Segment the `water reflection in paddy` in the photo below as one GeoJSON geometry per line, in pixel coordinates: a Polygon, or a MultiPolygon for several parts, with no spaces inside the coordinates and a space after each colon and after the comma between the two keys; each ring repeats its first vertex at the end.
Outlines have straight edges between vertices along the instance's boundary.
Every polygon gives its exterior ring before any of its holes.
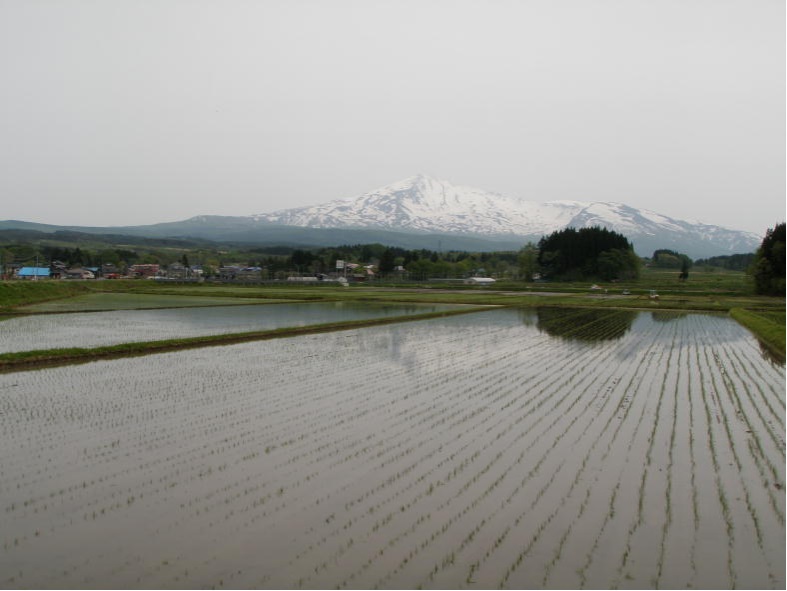
{"type": "Polygon", "coordinates": [[[137,342],[303,326],[325,323],[419,314],[457,309],[462,306],[439,304],[417,304],[397,303],[391,304],[340,302],[305,303],[149,310],[129,310],[105,312],[37,315],[11,319],[0,323],[0,353],[56,348],[105,346],[127,342],[137,342]]]}

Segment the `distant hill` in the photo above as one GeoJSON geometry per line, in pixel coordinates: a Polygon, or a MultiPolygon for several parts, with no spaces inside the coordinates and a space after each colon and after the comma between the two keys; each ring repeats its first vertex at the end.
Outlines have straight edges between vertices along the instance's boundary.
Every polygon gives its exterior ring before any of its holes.
{"type": "Polygon", "coordinates": [[[37,242],[41,241],[60,242],[67,244],[73,244],[86,243],[95,244],[155,247],[170,247],[186,249],[216,247],[216,243],[202,239],[190,239],[138,236],[119,234],[108,234],[94,233],[65,229],[52,226],[49,231],[45,231],[30,229],[7,229],[0,228],[0,242],[12,243],[17,242],[37,242]]]}
{"type": "Polygon", "coordinates": [[[70,232],[85,239],[89,236],[117,243],[133,244],[137,243],[165,245],[163,241],[178,241],[171,246],[196,247],[201,243],[224,244],[239,246],[286,246],[302,248],[355,244],[377,243],[409,249],[452,250],[484,252],[506,250],[518,250],[523,244],[522,240],[514,237],[491,238],[475,235],[408,233],[368,229],[310,228],[259,223],[249,218],[222,216],[201,216],[184,221],[144,226],[107,227],[70,227],[12,221],[0,221],[0,238],[20,240],[25,232],[28,239],[38,239],[48,235],[54,239],[56,234],[63,237],[70,232]],[[24,230],[16,230],[17,225],[24,230]]]}
{"type": "Polygon", "coordinates": [[[203,240],[249,246],[281,245],[301,248],[366,243],[378,243],[410,249],[487,251],[518,249],[528,241],[536,242],[544,236],[567,227],[601,226],[625,235],[640,255],[648,256],[657,249],[671,249],[696,258],[754,252],[761,242],[761,237],[751,233],[698,222],[686,221],[619,203],[563,201],[535,203],[467,187],[459,187],[421,174],[351,199],[249,216],[198,216],[182,221],[139,226],[107,227],[57,226],[20,221],[0,221],[0,229],[31,230],[42,232],[72,231],[81,233],[195,241],[203,240]]]}

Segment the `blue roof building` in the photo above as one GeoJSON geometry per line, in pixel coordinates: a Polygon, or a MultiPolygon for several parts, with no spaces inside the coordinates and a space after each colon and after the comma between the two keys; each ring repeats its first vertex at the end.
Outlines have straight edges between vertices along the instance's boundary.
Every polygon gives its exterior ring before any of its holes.
{"type": "Polygon", "coordinates": [[[17,273],[17,277],[24,278],[49,278],[50,274],[50,270],[49,267],[22,267],[17,273]]]}

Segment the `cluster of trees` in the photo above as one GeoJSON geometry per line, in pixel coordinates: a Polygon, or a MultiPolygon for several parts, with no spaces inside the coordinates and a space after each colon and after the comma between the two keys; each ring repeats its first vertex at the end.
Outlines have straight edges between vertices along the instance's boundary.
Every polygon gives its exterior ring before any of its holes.
{"type": "MultiPolygon", "coordinates": [[[[569,228],[555,232],[539,240],[536,261],[541,274],[552,279],[577,280],[596,278],[604,280],[634,279],[639,276],[640,260],[634,252],[631,244],[625,236],[605,228],[592,227],[579,229],[569,228]]],[[[529,246],[520,253],[522,259],[532,263],[532,252],[528,253],[529,246]]]]}
{"type": "Polygon", "coordinates": [[[165,258],[167,264],[178,259],[180,255],[173,253],[168,253],[161,256],[155,253],[147,252],[139,252],[127,249],[93,249],[77,247],[64,247],[44,245],[39,246],[21,243],[23,244],[8,244],[0,246],[0,262],[5,265],[18,264],[26,266],[33,266],[37,263],[41,266],[48,266],[54,261],[62,262],[71,267],[81,266],[90,267],[97,267],[103,264],[111,263],[121,267],[137,263],[158,263],[165,258]]]}
{"type": "MultiPolygon", "coordinates": [[[[266,255],[248,259],[248,266],[260,266],[270,274],[293,271],[304,274],[317,273],[329,273],[336,270],[336,262],[340,260],[360,264],[371,264],[375,266],[379,275],[384,277],[399,273],[398,269],[404,269],[410,279],[423,280],[430,278],[464,277],[476,274],[484,274],[515,278],[517,273],[517,252],[490,252],[476,253],[452,251],[440,252],[426,249],[410,250],[397,247],[389,247],[379,244],[359,244],[320,248],[312,250],[296,249],[287,254],[272,255],[269,248],[266,255]]],[[[254,249],[261,254],[267,249],[254,249]]]]}
{"type": "Polygon", "coordinates": [[[755,291],[759,294],[785,296],[785,224],[781,223],[768,231],[756,253],[751,270],[755,284],[755,291]]]}
{"type": "Polygon", "coordinates": [[[691,258],[684,254],[668,249],[659,249],[654,252],[650,263],[652,267],[672,269],[680,269],[679,278],[684,281],[688,278],[692,262],[691,258]]]}
{"type": "Polygon", "coordinates": [[[98,266],[102,264],[109,263],[119,265],[124,263],[128,265],[134,264],[140,259],[140,255],[135,251],[124,249],[106,249],[95,251],[87,250],[83,250],[79,247],[72,248],[64,247],[42,246],[40,251],[44,259],[49,262],[54,261],[60,261],[65,263],[70,266],[98,266]]]}
{"type": "Polygon", "coordinates": [[[651,258],[651,266],[658,268],[679,269],[685,265],[691,265],[692,261],[687,255],[668,249],[661,249],[654,251],[654,252],[651,258]]]}

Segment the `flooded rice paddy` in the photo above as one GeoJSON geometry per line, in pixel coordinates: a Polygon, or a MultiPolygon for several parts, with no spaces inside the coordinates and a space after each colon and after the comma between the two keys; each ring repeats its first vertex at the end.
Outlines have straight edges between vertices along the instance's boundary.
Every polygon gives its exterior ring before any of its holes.
{"type": "MultiPolygon", "coordinates": [[[[72,347],[97,347],[125,343],[244,332],[336,322],[418,314],[457,309],[467,306],[442,304],[363,304],[348,302],[316,302],[312,303],[287,303],[145,310],[117,310],[102,312],[32,315],[0,321],[0,353],[72,347]]],[[[138,306],[140,296],[134,296],[138,306]]]]}
{"type": "Polygon", "coordinates": [[[518,311],[506,309],[432,320],[0,375],[0,584],[5,587],[316,588],[785,588],[785,369],[766,360],[748,332],[724,316],[614,311],[518,311]]]}
{"type": "Polygon", "coordinates": [[[22,306],[19,310],[34,312],[74,312],[129,309],[142,309],[182,307],[197,307],[248,304],[263,304],[280,302],[285,300],[279,300],[252,298],[178,295],[158,294],[146,294],[115,292],[98,292],[22,306]]]}

